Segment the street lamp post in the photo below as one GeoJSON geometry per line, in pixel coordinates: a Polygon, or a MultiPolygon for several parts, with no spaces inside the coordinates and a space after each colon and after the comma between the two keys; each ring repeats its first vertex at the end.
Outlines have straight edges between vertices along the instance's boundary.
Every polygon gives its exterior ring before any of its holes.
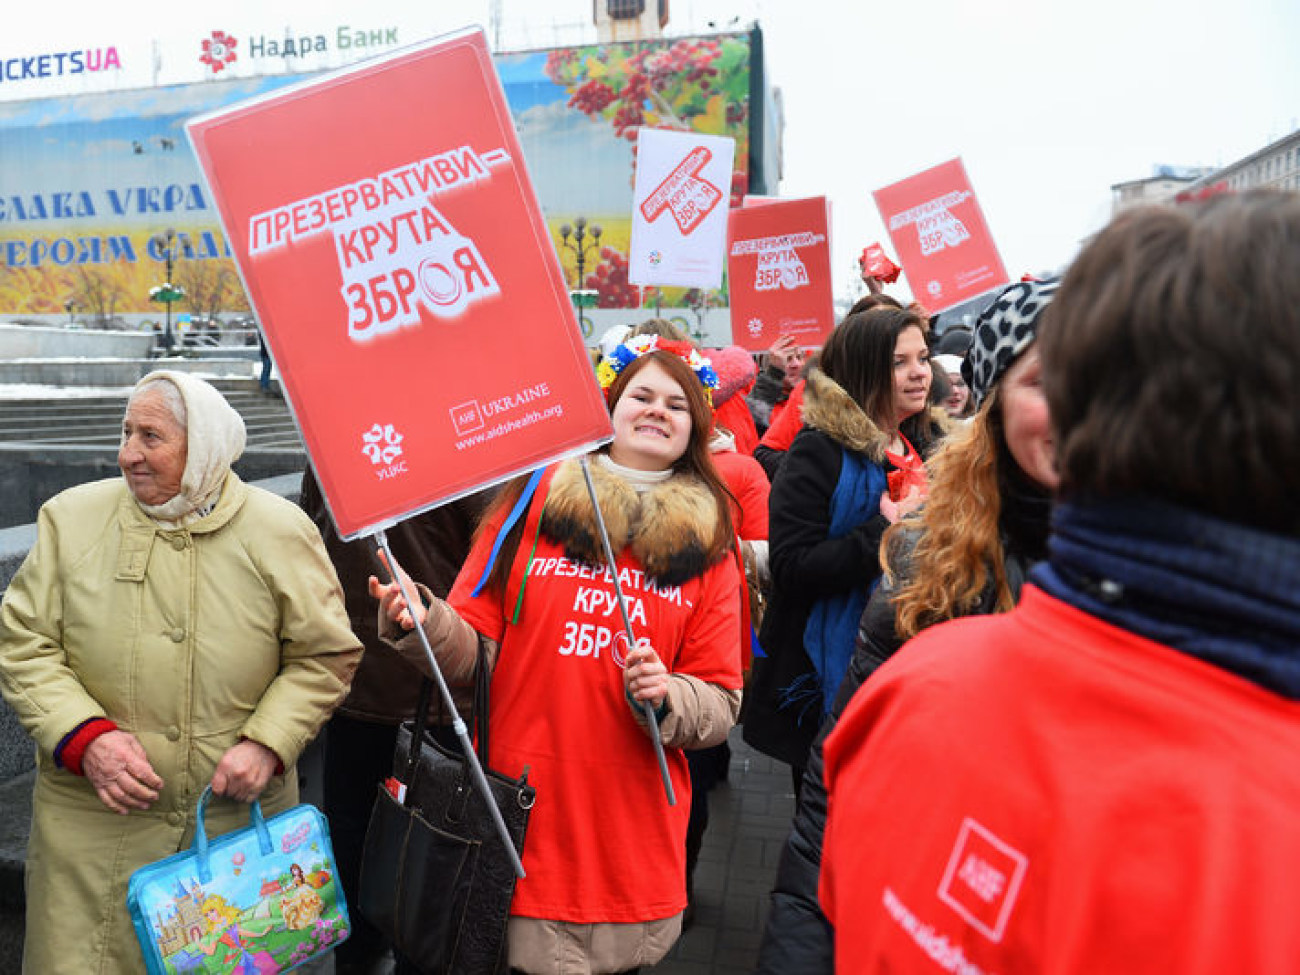
{"type": "Polygon", "coordinates": [[[175,286],[172,282],[173,267],[178,255],[179,241],[174,228],[168,227],[164,233],[156,234],[152,239],[154,244],[161,252],[165,265],[165,280],[163,285],[150,290],[150,299],[165,304],[166,322],[162,345],[165,353],[170,354],[176,344],[172,329],[171,305],[185,296],[184,289],[175,286]]]}
{"type": "Polygon", "coordinates": [[[575,256],[577,276],[576,290],[584,290],[584,270],[587,252],[598,249],[602,228],[597,224],[588,224],[587,219],[581,215],[576,218],[572,227],[567,223],[561,225],[559,229],[563,247],[573,252],[575,256]]]}
{"type": "Polygon", "coordinates": [[[594,330],[593,323],[585,316],[585,309],[595,307],[599,292],[585,287],[584,268],[588,251],[598,251],[602,229],[598,224],[588,224],[587,219],[581,215],[575,218],[572,228],[568,223],[560,225],[561,246],[574,253],[576,261],[577,287],[569,293],[576,309],[580,328],[584,338],[591,338],[594,330]]]}

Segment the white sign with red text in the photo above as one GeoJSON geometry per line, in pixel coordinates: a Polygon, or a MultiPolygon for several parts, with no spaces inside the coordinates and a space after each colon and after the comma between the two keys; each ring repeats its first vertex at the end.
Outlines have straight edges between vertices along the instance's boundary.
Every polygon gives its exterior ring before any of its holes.
{"type": "Polygon", "coordinates": [[[690,132],[643,128],[638,131],[636,173],[629,262],[629,282],[639,285],[674,286],[711,289],[721,285],[735,144],[733,139],[690,132]]]}

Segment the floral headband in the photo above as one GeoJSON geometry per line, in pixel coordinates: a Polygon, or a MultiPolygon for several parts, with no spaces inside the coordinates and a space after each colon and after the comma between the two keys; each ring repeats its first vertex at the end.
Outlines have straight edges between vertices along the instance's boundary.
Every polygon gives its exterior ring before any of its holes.
{"type": "Polygon", "coordinates": [[[710,359],[706,357],[691,343],[666,339],[654,334],[634,336],[618,346],[598,364],[596,373],[599,384],[607,398],[611,387],[617,378],[630,363],[648,353],[661,350],[675,354],[689,365],[703,387],[708,401],[712,406],[712,390],[719,388],[719,378],[713,367],[710,359]]]}

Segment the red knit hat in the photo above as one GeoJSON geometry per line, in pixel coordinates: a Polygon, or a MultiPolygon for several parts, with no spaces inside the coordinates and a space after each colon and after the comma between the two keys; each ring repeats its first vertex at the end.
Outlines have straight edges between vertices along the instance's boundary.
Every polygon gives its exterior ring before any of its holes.
{"type": "Polygon", "coordinates": [[[709,350],[707,353],[719,378],[719,385],[713,394],[713,403],[715,410],[737,393],[747,390],[757,376],[757,365],[751,353],[741,347],[733,345],[724,348],[709,350]]]}

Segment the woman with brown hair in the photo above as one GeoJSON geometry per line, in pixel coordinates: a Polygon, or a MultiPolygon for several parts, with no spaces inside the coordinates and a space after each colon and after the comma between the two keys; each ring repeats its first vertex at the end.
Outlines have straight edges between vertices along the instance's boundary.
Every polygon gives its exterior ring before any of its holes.
{"type": "Polygon", "coordinates": [[[1058,286],[1053,282],[1020,282],[1007,289],[979,318],[971,353],[962,366],[978,408],[973,420],[951,435],[928,461],[929,495],[922,509],[886,530],[880,549],[886,575],[862,614],[856,650],[831,712],[813,748],[803,786],[801,805],[779,866],[760,961],[760,972],[831,972],[833,962],[831,933],[817,899],[826,805],[822,745],[857,688],[909,638],[928,626],[956,617],[1008,611],[1016,602],[1029,567],[1045,557],[1052,490],[1056,485],[1048,412],[1040,381],[1041,368],[1034,340],[1040,317],[1058,286]]]}
{"type": "Polygon", "coordinates": [[[950,354],[937,354],[932,358],[936,368],[942,371],[948,383],[948,389],[941,402],[950,417],[959,420],[967,419],[975,413],[975,404],[970,394],[969,388],[961,373],[961,368],[964,360],[962,356],[950,354]]]}
{"type": "Polygon", "coordinates": [[[522,482],[511,483],[489,511],[456,583],[445,602],[421,589],[422,605],[407,608],[397,586],[371,579],[371,593],[380,599],[381,634],[417,666],[428,667],[413,627],[422,624],[449,683],[471,679],[482,641],[491,667],[491,767],[516,778],[527,768],[540,797],[531,819],[508,930],[509,966],[528,973],[621,972],[657,963],[677,940],[686,903],[686,833],[692,790],[683,748],[705,748],[724,741],[739,709],[741,681],[741,579],[726,487],[712,465],[708,444],[712,421],[707,391],[717,380],[708,361],[691,345],[647,335],[630,338],[603,361],[596,374],[610,401],[614,440],[589,466],[617,566],[618,587],[606,562],[599,523],[578,460],[565,461],[545,471],[529,497],[522,482]],[[642,703],[653,708],[678,802],[668,806],[642,703]],[[636,644],[629,647],[618,602],[621,587],[636,644]],[[509,526],[507,516],[523,497],[522,517],[509,526]]]}
{"type": "Polygon", "coordinates": [[[910,310],[878,307],[848,316],[829,336],[816,365],[808,370],[803,403],[803,423],[772,486],[769,507],[769,562],[773,586],[758,638],[765,656],[756,656],[742,716],[745,741],[758,750],[791,766],[796,793],[813,739],[829,709],[852,654],[858,621],[881,571],[877,554],[883,529],[921,501],[924,483],[923,455],[929,450],[933,433],[928,406],[932,375],[923,320],[910,310]]]}

